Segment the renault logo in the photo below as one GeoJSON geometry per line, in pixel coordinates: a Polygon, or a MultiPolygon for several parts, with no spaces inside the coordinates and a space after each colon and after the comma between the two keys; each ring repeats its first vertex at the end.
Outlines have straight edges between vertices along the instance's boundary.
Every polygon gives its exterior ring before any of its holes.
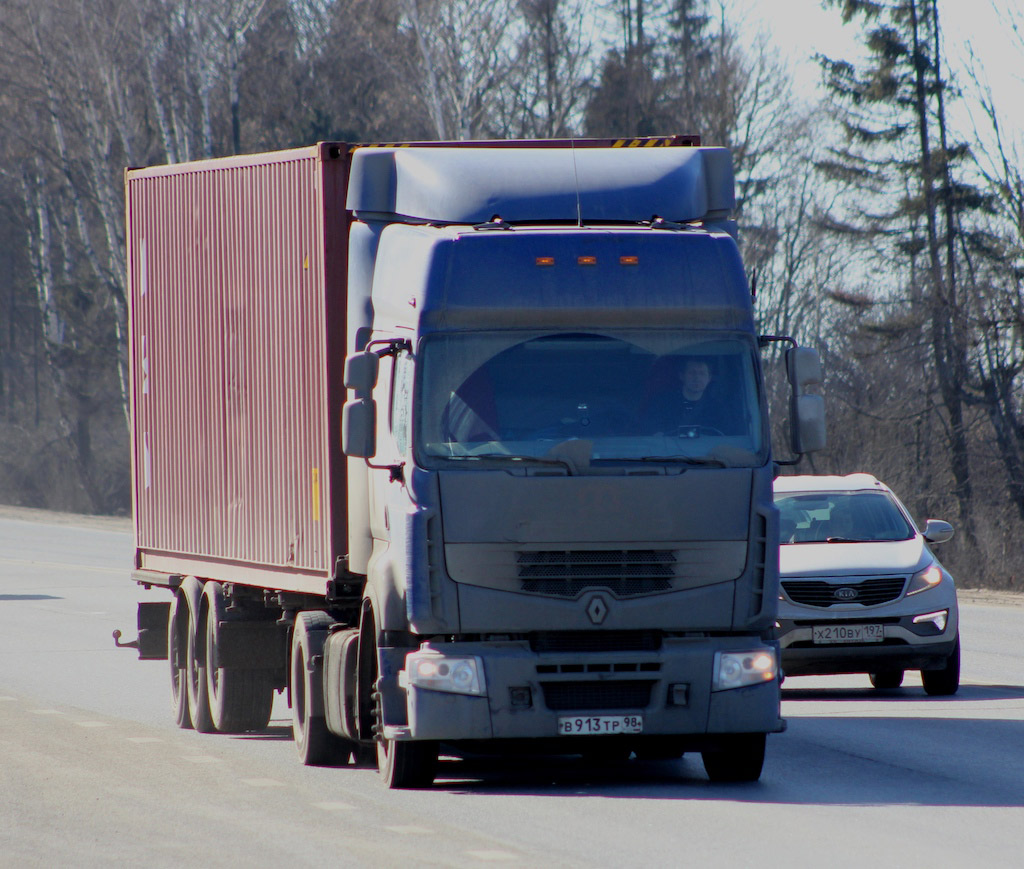
{"type": "Polygon", "coordinates": [[[834,591],[833,595],[836,600],[843,601],[855,601],[859,596],[858,590],[856,588],[848,587],[840,587],[834,591]]]}
{"type": "Polygon", "coordinates": [[[602,624],[609,611],[608,605],[603,597],[599,596],[594,596],[586,606],[585,611],[591,620],[596,625],[602,624]]]}

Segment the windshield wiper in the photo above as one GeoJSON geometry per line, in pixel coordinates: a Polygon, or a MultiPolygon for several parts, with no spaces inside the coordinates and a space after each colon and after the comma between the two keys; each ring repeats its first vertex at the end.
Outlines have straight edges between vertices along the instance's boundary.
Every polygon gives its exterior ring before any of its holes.
{"type": "Polygon", "coordinates": [[[874,541],[869,541],[859,538],[854,538],[839,536],[831,536],[826,538],[825,542],[830,543],[851,543],[872,542],[874,541]]]}
{"type": "Polygon", "coordinates": [[[721,459],[706,456],[700,457],[675,455],[673,456],[646,456],[640,459],[622,459],[622,461],[634,461],[668,463],[672,462],[679,463],[683,463],[698,466],[704,466],[725,468],[729,466],[721,459]]]}
{"type": "Polygon", "coordinates": [[[530,463],[546,465],[557,465],[565,468],[571,476],[577,472],[572,463],[568,459],[553,457],[505,454],[507,453],[484,453],[472,455],[452,455],[444,458],[459,460],[468,460],[509,461],[517,463],[530,463]]]}

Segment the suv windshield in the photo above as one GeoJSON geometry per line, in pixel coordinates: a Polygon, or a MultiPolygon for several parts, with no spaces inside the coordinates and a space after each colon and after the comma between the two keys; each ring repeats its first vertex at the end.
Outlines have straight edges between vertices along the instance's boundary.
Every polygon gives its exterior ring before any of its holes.
{"type": "Polygon", "coordinates": [[[420,353],[421,378],[417,406],[417,454],[427,467],[473,459],[485,463],[564,464],[570,467],[593,462],[672,462],[756,467],[767,460],[753,340],[746,335],[708,340],[706,336],[643,332],[532,334],[503,332],[431,336],[423,342],[420,353]]]}
{"type": "Polygon", "coordinates": [[[780,512],[780,539],[782,543],[891,541],[907,540],[914,536],[914,529],[889,494],[884,491],[856,492],[781,493],[776,495],[775,503],[780,512]]]}

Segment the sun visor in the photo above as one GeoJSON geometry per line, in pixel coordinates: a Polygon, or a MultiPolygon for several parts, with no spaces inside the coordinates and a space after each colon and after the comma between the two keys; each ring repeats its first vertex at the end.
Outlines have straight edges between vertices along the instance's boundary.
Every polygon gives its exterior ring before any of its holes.
{"type": "Polygon", "coordinates": [[[353,155],[346,207],[360,218],[419,221],[447,224],[473,224],[487,222],[497,215],[509,222],[537,221],[638,222],[657,216],[676,222],[723,220],[731,215],[735,202],[731,154],[727,149],[698,147],[616,148],[415,147],[401,148],[358,148],[353,155]]]}

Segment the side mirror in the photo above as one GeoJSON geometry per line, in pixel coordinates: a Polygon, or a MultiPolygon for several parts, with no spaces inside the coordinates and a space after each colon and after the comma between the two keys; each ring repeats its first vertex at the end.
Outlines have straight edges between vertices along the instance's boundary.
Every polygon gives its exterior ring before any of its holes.
{"type": "Polygon", "coordinates": [[[358,397],[365,398],[370,396],[377,381],[379,365],[379,357],[375,352],[363,351],[349,355],[345,360],[344,377],[344,385],[347,389],[355,391],[358,397]]]}
{"type": "Polygon", "coordinates": [[[945,542],[952,538],[954,534],[954,527],[949,523],[941,520],[933,519],[928,519],[926,522],[923,535],[929,543],[938,544],[945,542]]]}
{"type": "Polygon", "coordinates": [[[376,452],[375,436],[376,432],[376,404],[372,399],[358,398],[344,403],[342,415],[342,451],[347,456],[358,458],[372,458],[376,452]]]}
{"type": "Polygon", "coordinates": [[[806,387],[822,384],[822,369],[820,355],[816,349],[804,347],[792,347],[786,351],[785,355],[788,378],[797,395],[801,395],[806,387]]]}
{"type": "Polygon", "coordinates": [[[819,395],[794,395],[791,406],[791,448],[797,455],[819,451],[826,446],[825,404],[823,397],[819,395]]]}
{"type": "Polygon", "coordinates": [[[823,396],[804,392],[807,387],[820,385],[822,381],[822,368],[819,354],[814,348],[793,347],[786,351],[785,359],[788,377],[792,391],[790,414],[791,430],[791,449],[799,455],[822,450],[826,444],[825,406],[823,396]]]}

